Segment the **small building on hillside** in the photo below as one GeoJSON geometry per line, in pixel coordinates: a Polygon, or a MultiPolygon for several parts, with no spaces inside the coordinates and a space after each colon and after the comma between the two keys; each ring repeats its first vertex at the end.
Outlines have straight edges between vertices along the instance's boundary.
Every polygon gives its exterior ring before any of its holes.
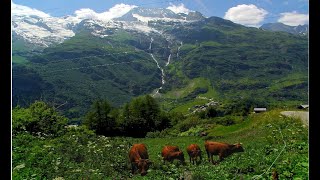
{"type": "Polygon", "coordinates": [[[300,105],[299,104],[298,109],[308,109],[309,107],[309,105],[300,105]]]}
{"type": "Polygon", "coordinates": [[[253,112],[254,111],[256,113],[265,112],[266,110],[266,108],[254,108],[253,112]]]}

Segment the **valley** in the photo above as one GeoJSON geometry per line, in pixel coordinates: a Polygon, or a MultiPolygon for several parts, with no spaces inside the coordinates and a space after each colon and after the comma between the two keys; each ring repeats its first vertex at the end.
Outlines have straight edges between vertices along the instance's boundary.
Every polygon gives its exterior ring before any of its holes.
{"type": "MultiPolygon", "coordinates": [[[[194,97],[213,90],[216,96],[207,98],[218,98],[220,101],[242,97],[249,97],[266,98],[267,102],[273,104],[278,101],[305,102],[307,97],[306,91],[307,85],[307,38],[303,36],[296,36],[280,32],[269,32],[242,26],[217,17],[205,18],[199,15],[197,19],[190,20],[153,18],[146,21],[127,20],[125,15],[121,21],[111,21],[105,24],[100,21],[84,20],[74,27],[76,34],[63,42],[44,49],[43,51],[13,56],[13,78],[14,82],[13,97],[13,104],[26,105],[42,96],[46,101],[58,104],[68,101],[68,104],[60,109],[70,118],[79,119],[94,100],[98,98],[105,98],[118,107],[133,97],[145,94],[152,94],[165,104],[170,102],[162,98],[167,97],[166,93],[176,89],[182,89],[197,78],[203,78],[208,80],[208,89],[189,93],[197,93],[183,103],[195,101],[194,97]],[[39,88],[35,91],[31,89],[20,89],[20,82],[31,83],[28,76],[39,76],[40,80],[35,82],[39,88]],[[280,79],[286,79],[290,84],[281,83],[275,84],[280,79]],[[20,73],[27,71],[27,77],[20,73]]],[[[150,9],[139,9],[140,17],[148,15],[150,9]]]]}
{"type": "Polygon", "coordinates": [[[246,26],[215,16],[207,17],[199,12],[177,13],[167,8],[151,8],[134,6],[129,8],[127,12],[115,17],[95,14],[86,8],[76,12],[89,13],[90,16],[73,16],[55,17],[39,12],[32,15],[17,13],[12,16],[12,173],[13,179],[178,179],[271,179],[274,173],[279,174],[279,179],[308,179],[309,168],[308,145],[308,120],[301,121],[297,116],[286,117],[297,110],[297,105],[308,104],[308,36],[306,26],[288,26],[278,23],[264,25],[259,28],[246,26]],[[207,140],[232,144],[242,143],[244,151],[230,155],[216,165],[208,162],[204,144],[207,140]],[[151,163],[146,176],[131,173],[131,167],[128,157],[129,149],[138,142],[146,145],[151,163]],[[160,151],[166,145],[179,146],[184,155],[185,165],[176,160],[171,163],[164,163],[160,151]],[[186,146],[197,143],[202,151],[202,161],[195,165],[190,164],[186,146]],[[265,112],[253,113],[255,107],[266,108],[265,112]]]}

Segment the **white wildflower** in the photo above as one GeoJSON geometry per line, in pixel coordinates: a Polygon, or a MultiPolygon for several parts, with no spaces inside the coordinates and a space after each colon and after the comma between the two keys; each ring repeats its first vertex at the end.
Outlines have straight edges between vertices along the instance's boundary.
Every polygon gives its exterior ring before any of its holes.
{"type": "Polygon", "coordinates": [[[105,147],[112,147],[112,145],[110,144],[106,144],[105,147]]]}
{"type": "Polygon", "coordinates": [[[62,177],[57,177],[52,180],[64,180],[64,178],[62,177]]]}
{"type": "Polygon", "coordinates": [[[15,167],[13,170],[17,170],[21,169],[25,167],[25,166],[24,162],[23,164],[21,164],[15,167]]]}

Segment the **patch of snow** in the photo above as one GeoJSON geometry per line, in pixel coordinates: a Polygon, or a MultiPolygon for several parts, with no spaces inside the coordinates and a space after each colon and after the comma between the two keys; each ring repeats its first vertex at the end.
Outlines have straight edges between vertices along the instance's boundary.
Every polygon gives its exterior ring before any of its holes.
{"type": "Polygon", "coordinates": [[[188,20],[184,19],[180,19],[170,18],[164,17],[162,18],[148,17],[141,16],[137,14],[132,14],[133,17],[138,19],[139,21],[147,23],[147,22],[152,21],[156,21],[161,20],[159,21],[164,21],[171,22],[169,21],[181,22],[185,22],[188,20]]]}

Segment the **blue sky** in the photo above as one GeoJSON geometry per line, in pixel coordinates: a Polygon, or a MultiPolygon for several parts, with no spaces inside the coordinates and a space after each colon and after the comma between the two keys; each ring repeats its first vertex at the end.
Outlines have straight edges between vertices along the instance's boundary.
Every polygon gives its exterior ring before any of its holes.
{"type": "Polygon", "coordinates": [[[97,13],[104,13],[117,4],[135,5],[145,7],[159,7],[166,8],[170,6],[177,10],[185,9],[193,11],[199,11],[207,17],[216,16],[227,19],[237,23],[249,26],[257,26],[269,22],[281,22],[288,25],[308,24],[309,0],[26,0],[13,0],[13,4],[21,5],[36,9],[45,12],[51,16],[58,17],[66,15],[73,15],[78,10],[88,8],[97,13]]]}

